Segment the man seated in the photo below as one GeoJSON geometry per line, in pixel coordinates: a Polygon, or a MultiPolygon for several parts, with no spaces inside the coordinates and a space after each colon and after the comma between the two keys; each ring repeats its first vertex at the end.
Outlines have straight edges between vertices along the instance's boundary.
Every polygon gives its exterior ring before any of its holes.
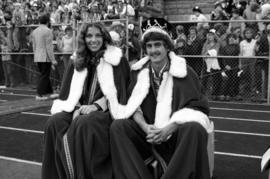
{"type": "Polygon", "coordinates": [[[123,120],[115,120],[110,129],[111,152],[114,176],[118,179],[149,179],[153,178],[151,171],[145,164],[145,160],[152,156],[158,161],[163,170],[162,179],[171,179],[175,178],[188,179],[210,179],[209,164],[207,150],[208,133],[212,132],[212,128],[208,117],[209,111],[208,103],[206,97],[202,92],[202,88],[197,75],[186,63],[185,59],[178,56],[172,51],[174,48],[173,42],[168,32],[162,28],[169,27],[168,22],[154,19],[150,19],[147,23],[147,27],[143,27],[145,31],[142,36],[142,43],[143,49],[146,53],[146,56],[133,65],[132,69],[130,89],[130,96],[127,104],[122,111],[127,116],[122,116],[123,120]]]}

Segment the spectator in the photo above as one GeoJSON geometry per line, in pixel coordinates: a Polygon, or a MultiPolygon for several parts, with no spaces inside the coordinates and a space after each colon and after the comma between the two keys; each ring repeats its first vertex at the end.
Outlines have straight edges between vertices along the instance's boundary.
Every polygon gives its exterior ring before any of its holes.
{"type": "Polygon", "coordinates": [[[181,55],[185,55],[186,53],[186,43],[185,39],[181,38],[179,38],[176,40],[174,52],[178,55],[181,56],[181,55]]]}
{"type": "Polygon", "coordinates": [[[30,24],[38,24],[39,23],[38,14],[37,12],[33,12],[32,16],[32,20],[30,24]]]}
{"type": "Polygon", "coordinates": [[[84,22],[90,22],[91,18],[90,20],[90,16],[89,11],[87,6],[83,5],[82,7],[81,5],[81,21],[84,22]]]}
{"type": "Polygon", "coordinates": [[[78,7],[78,4],[76,0],[71,0],[69,4],[67,6],[68,10],[71,11],[75,8],[78,7]]]}
{"type": "Polygon", "coordinates": [[[59,24],[60,22],[60,16],[59,12],[57,8],[57,6],[52,6],[52,12],[50,13],[51,15],[50,16],[52,25],[53,24],[59,24]]]}
{"type": "MultiPolygon", "coordinates": [[[[248,99],[254,95],[255,89],[255,69],[256,59],[254,58],[243,58],[241,59],[240,60],[240,69],[242,73],[241,74],[240,85],[240,89],[239,94],[240,96],[248,99]]],[[[255,57],[256,41],[253,37],[254,36],[253,31],[253,30],[249,28],[246,28],[244,32],[244,38],[245,39],[240,42],[240,56],[245,57],[255,57]]]]}
{"type": "Polygon", "coordinates": [[[53,37],[52,30],[48,28],[49,23],[50,19],[48,14],[42,14],[39,19],[41,25],[34,30],[32,34],[33,42],[34,62],[36,62],[38,66],[40,73],[39,81],[37,85],[37,94],[36,99],[39,100],[44,100],[49,98],[47,97],[53,97],[56,95],[50,95],[54,92],[53,91],[50,80],[50,71],[53,64],[53,68],[57,63],[54,56],[53,47],[52,40],[53,42],[53,37]]]}
{"type": "Polygon", "coordinates": [[[243,18],[247,20],[252,21],[254,20],[255,21],[253,22],[246,22],[246,27],[253,29],[254,33],[258,33],[257,32],[259,29],[258,24],[255,20],[258,20],[258,14],[260,10],[260,6],[257,3],[253,2],[249,2],[246,8],[243,13],[243,18]]]}
{"type": "Polygon", "coordinates": [[[132,64],[136,62],[140,59],[141,55],[141,48],[140,43],[138,39],[135,35],[134,32],[135,28],[134,24],[129,24],[128,27],[128,42],[127,46],[128,50],[128,58],[129,58],[128,60],[130,64],[132,64]]]}
{"type": "Polygon", "coordinates": [[[244,20],[245,19],[241,16],[240,15],[239,10],[235,8],[233,9],[232,10],[232,16],[230,20],[233,21],[243,21],[241,22],[230,22],[229,25],[228,29],[228,33],[230,33],[233,31],[230,29],[235,28],[239,27],[241,32],[241,36],[243,36],[243,33],[245,29],[245,23],[243,22],[244,20]]]}
{"type": "MultiPolygon", "coordinates": [[[[2,65],[4,74],[5,84],[6,87],[14,87],[15,82],[12,68],[11,59],[11,55],[9,54],[4,55],[3,53],[2,58],[2,65]]],[[[11,51],[10,46],[8,44],[8,40],[6,30],[2,31],[0,31],[1,48],[1,52],[4,53],[10,53],[11,51]]]]}
{"type": "Polygon", "coordinates": [[[223,98],[227,101],[228,101],[237,96],[239,91],[239,79],[237,74],[239,71],[239,59],[238,57],[240,52],[240,48],[239,43],[237,39],[238,38],[236,34],[231,33],[227,35],[226,40],[227,41],[225,46],[220,48],[219,53],[219,55],[224,56],[235,56],[235,58],[220,58],[221,65],[222,71],[222,79],[223,77],[222,84],[222,95],[221,99],[223,99],[223,98]]]}
{"type": "MultiPolygon", "coordinates": [[[[261,59],[257,59],[256,64],[256,69],[255,67],[256,73],[255,79],[256,85],[256,94],[255,98],[258,99],[265,99],[267,98],[268,78],[268,68],[269,58],[263,59],[259,58],[261,59]]],[[[270,24],[268,24],[260,37],[257,42],[256,55],[259,56],[266,56],[268,57],[269,55],[270,44],[268,39],[270,38],[270,24]]]]}
{"type": "MultiPolygon", "coordinates": [[[[189,32],[187,39],[187,42],[186,55],[201,55],[203,45],[203,41],[200,40],[197,35],[197,29],[195,26],[191,26],[193,27],[190,27],[189,32]]],[[[187,64],[192,67],[195,72],[196,72],[199,77],[201,77],[202,70],[203,64],[203,62],[201,57],[187,57],[187,64]]]]}
{"type": "Polygon", "coordinates": [[[127,0],[126,4],[123,4],[123,9],[120,14],[120,17],[126,17],[124,16],[133,17],[135,16],[135,11],[131,4],[130,5],[130,1],[128,0],[127,0]]]}
{"type": "Polygon", "coordinates": [[[177,36],[175,40],[176,41],[179,39],[184,39],[186,42],[187,38],[185,34],[184,27],[181,25],[177,25],[176,28],[176,34],[177,36]]]}
{"type": "Polygon", "coordinates": [[[227,33],[226,33],[228,28],[229,27],[225,26],[221,23],[217,23],[216,25],[215,23],[214,29],[216,30],[216,34],[218,37],[220,46],[223,47],[226,45],[226,41],[227,33]]]}
{"type": "Polygon", "coordinates": [[[120,37],[120,35],[115,31],[110,31],[109,33],[112,39],[113,46],[114,45],[118,47],[121,47],[122,43],[120,37]]]}
{"type": "Polygon", "coordinates": [[[214,11],[211,12],[211,20],[227,20],[229,19],[228,15],[225,10],[224,3],[224,1],[219,1],[215,4],[215,8],[214,11]]]}
{"type": "Polygon", "coordinates": [[[123,18],[124,14],[122,14],[124,7],[123,0],[117,0],[116,13],[117,14],[121,17],[119,18],[123,18]]]}
{"type": "Polygon", "coordinates": [[[1,4],[0,7],[0,25],[5,25],[6,24],[5,19],[5,14],[3,10],[1,9],[3,9],[1,4]]]}
{"type": "Polygon", "coordinates": [[[205,24],[209,25],[208,24],[207,22],[204,21],[209,21],[208,20],[207,17],[204,15],[203,15],[202,11],[199,6],[195,6],[192,10],[194,14],[192,16],[191,14],[190,21],[192,22],[196,22],[197,24],[197,31],[200,31],[203,27],[205,24]],[[203,22],[204,22],[206,22],[204,24],[203,22]]]}
{"type": "Polygon", "coordinates": [[[20,3],[14,3],[15,8],[12,15],[12,22],[14,25],[13,37],[14,41],[14,49],[15,51],[19,51],[20,49],[20,44],[22,43],[20,38],[24,35],[21,30],[22,28],[20,30],[19,26],[26,24],[25,19],[25,15],[20,3]]]}
{"type": "Polygon", "coordinates": [[[212,90],[211,92],[213,100],[219,99],[219,98],[221,94],[221,81],[222,83],[221,70],[220,63],[217,58],[217,56],[220,47],[218,38],[216,35],[216,31],[212,28],[207,35],[207,39],[205,43],[204,44],[202,51],[202,55],[206,56],[210,56],[208,57],[204,57],[204,61],[205,65],[203,79],[202,78],[202,83],[205,89],[207,90],[210,77],[212,77],[212,90]]]}
{"type": "MultiPolygon", "coordinates": [[[[236,34],[237,36],[237,40],[239,43],[243,40],[243,36],[241,34],[241,28],[239,27],[234,27],[236,28],[232,28],[232,33],[236,34]]],[[[245,30],[244,29],[244,31],[245,31],[245,30]]]]}

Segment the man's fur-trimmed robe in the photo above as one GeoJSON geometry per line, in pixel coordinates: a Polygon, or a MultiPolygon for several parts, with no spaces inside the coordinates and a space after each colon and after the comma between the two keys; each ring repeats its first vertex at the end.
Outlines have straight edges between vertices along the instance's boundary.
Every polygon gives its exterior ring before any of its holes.
{"type": "Polygon", "coordinates": [[[114,174],[116,179],[126,179],[124,178],[137,179],[139,178],[148,179],[154,178],[145,163],[153,157],[159,161],[158,169],[160,165],[165,171],[161,178],[164,179],[181,178],[186,179],[194,178],[199,179],[210,179],[207,147],[208,133],[212,132],[213,127],[208,117],[209,109],[207,99],[203,92],[202,87],[196,74],[186,63],[185,59],[175,55],[172,51],[169,54],[169,70],[164,73],[157,93],[154,85],[153,77],[150,65],[150,60],[147,56],[136,63],[132,66],[131,79],[131,83],[128,90],[129,94],[128,102],[122,110],[122,118],[131,118],[127,119],[114,121],[111,126],[110,135],[112,157],[114,174]],[[135,121],[131,117],[136,110],[142,111],[144,118],[148,124],[153,124],[158,128],[163,128],[173,122],[179,124],[176,131],[165,141],[159,144],[151,144],[147,142],[147,135],[135,121]],[[125,168],[125,170],[120,169],[125,168]]]}

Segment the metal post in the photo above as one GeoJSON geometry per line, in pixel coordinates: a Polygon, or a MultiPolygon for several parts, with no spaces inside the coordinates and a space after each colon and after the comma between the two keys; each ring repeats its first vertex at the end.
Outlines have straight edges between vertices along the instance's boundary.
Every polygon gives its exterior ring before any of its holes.
{"type": "MultiPolygon", "coordinates": [[[[141,31],[142,27],[141,29],[142,25],[143,18],[141,15],[139,18],[139,38],[141,41],[142,33],[142,29],[141,31]]],[[[142,58],[143,54],[143,50],[141,50],[140,58],[142,58]]]]}
{"type": "Polygon", "coordinates": [[[269,63],[270,57],[270,48],[269,50],[268,65],[268,77],[267,92],[267,104],[270,104],[270,74],[269,76],[270,72],[270,61],[269,63]]]}
{"type": "Polygon", "coordinates": [[[125,21],[126,27],[126,54],[125,54],[128,61],[129,61],[129,54],[128,49],[129,35],[128,24],[129,24],[128,9],[128,5],[126,1],[126,13],[125,11],[126,19],[126,23],[125,21]]]}

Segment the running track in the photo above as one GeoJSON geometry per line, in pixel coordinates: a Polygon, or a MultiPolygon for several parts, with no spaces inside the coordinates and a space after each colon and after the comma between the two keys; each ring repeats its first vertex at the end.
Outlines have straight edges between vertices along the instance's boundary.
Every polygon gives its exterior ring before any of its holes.
{"type": "MultiPolygon", "coordinates": [[[[215,179],[267,179],[267,173],[260,173],[260,163],[262,154],[270,144],[270,106],[264,105],[210,102],[211,110],[210,118],[214,121],[215,127],[215,166],[214,175],[215,179]]],[[[20,174],[24,173],[26,178],[31,178],[36,179],[40,177],[40,169],[43,149],[42,145],[43,135],[43,128],[46,121],[50,115],[49,108],[43,108],[31,111],[26,111],[19,113],[4,116],[0,116],[0,179],[10,178],[19,178],[20,174]]],[[[25,98],[32,98],[34,93],[30,91],[12,91],[8,95],[6,91],[0,93],[0,103],[7,101],[25,98]]]]}

